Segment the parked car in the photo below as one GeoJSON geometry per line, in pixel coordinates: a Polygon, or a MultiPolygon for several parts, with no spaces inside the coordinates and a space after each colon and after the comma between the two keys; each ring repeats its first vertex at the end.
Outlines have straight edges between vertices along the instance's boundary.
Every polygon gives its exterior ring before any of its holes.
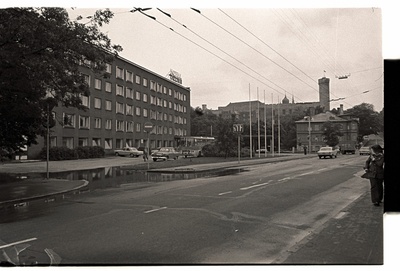
{"type": "Polygon", "coordinates": [[[261,153],[267,153],[268,152],[267,149],[257,149],[255,152],[256,154],[261,153]]]}
{"type": "Polygon", "coordinates": [[[337,150],[331,147],[321,147],[319,151],[317,153],[320,159],[323,157],[326,158],[326,157],[335,158],[337,157],[337,150]]]}
{"type": "Polygon", "coordinates": [[[359,149],[359,154],[362,155],[369,155],[370,153],[370,147],[366,146],[362,147],[359,149]]]}
{"type": "Polygon", "coordinates": [[[160,149],[153,152],[152,152],[151,156],[154,162],[155,161],[162,160],[164,161],[170,159],[178,159],[179,155],[181,155],[182,154],[174,149],[176,148],[170,147],[161,147],[160,149]]]}
{"type": "Polygon", "coordinates": [[[139,151],[139,150],[133,147],[125,147],[125,148],[113,151],[116,156],[123,156],[138,157],[142,155],[143,155],[143,151],[139,151]]]}

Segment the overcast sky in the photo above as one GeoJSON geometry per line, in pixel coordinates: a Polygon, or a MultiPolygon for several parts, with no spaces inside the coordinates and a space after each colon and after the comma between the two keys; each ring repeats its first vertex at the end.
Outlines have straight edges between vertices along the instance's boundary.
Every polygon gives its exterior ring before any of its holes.
{"type": "MultiPolygon", "coordinates": [[[[117,7],[108,1],[98,1],[98,6],[85,5],[86,1],[69,1],[67,5],[60,1],[60,5],[66,7],[73,21],[78,15],[91,16],[96,8],[109,7],[116,14],[110,24],[101,29],[109,35],[113,43],[123,46],[121,56],[165,77],[171,69],[181,74],[183,85],[191,88],[191,106],[196,107],[205,104],[210,108],[215,109],[233,102],[257,100],[276,103],[286,95],[291,101],[293,96],[296,102],[315,102],[319,100],[318,87],[318,79],[324,76],[330,78],[331,100],[331,109],[338,107],[341,103],[347,109],[364,102],[373,104],[376,111],[383,109],[382,12],[379,5],[350,6],[348,1],[332,6],[294,5],[281,6],[235,5],[235,1],[227,5],[217,5],[218,1],[203,3],[199,6],[193,1],[186,1],[190,4],[180,5],[181,1],[177,1],[173,4],[169,1],[123,1],[117,7]],[[129,12],[134,7],[153,8],[144,12],[157,19],[154,20],[138,12],[129,12]],[[163,14],[157,7],[171,15],[171,18],[163,14]],[[197,8],[201,13],[196,12],[188,7],[197,8]],[[338,79],[343,76],[348,76],[348,79],[338,79]]],[[[53,0],[51,6],[58,6],[53,0]]]]}

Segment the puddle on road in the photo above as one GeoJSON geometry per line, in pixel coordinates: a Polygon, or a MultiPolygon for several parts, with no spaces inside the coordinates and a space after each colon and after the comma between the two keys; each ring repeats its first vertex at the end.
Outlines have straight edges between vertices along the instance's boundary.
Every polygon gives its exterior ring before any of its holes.
{"type": "MultiPolygon", "coordinates": [[[[143,183],[150,183],[201,178],[208,178],[222,176],[234,175],[248,170],[241,168],[229,168],[212,171],[202,172],[190,172],[189,168],[186,172],[175,172],[171,173],[161,172],[154,172],[138,171],[130,169],[125,169],[121,167],[106,167],[96,169],[72,171],[50,173],[48,177],[52,178],[70,180],[88,180],[88,185],[81,191],[75,191],[60,195],[52,196],[11,205],[5,207],[0,205],[0,223],[6,223],[13,222],[18,220],[31,218],[46,215],[55,211],[50,207],[58,203],[62,202],[76,195],[97,190],[102,190],[110,188],[117,188],[124,184],[143,183]]],[[[31,179],[45,179],[46,173],[31,173],[29,174],[10,174],[8,180],[10,182],[18,180],[20,182],[31,179]]],[[[7,175],[2,175],[4,182],[7,175]]],[[[22,197],[27,197],[30,195],[26,195],[22,197]]]]}

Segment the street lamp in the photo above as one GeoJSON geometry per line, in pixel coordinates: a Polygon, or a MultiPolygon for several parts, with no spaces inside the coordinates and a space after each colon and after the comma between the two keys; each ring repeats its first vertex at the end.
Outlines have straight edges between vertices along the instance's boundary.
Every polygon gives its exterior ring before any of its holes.
{"type": "Polygon", "coordinates": [[[308,142],[309,154],[311,151],[311,129],[312,131],[311,126],[311,116],[307,116],[303,119],[308,119],[308,142]]]}

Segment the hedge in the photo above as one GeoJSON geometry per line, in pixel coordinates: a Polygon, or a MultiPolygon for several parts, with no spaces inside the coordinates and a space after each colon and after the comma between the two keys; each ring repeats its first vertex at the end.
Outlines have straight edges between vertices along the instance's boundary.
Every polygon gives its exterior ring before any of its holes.
{"type": "MultiPolygon", "coordinates": [[[[99,158],[104,157],[105,153],[104,148],[97,146],[82,146],[72,149],[62,146],[64,147],[51,147],[49,150],[49,160],[53,161],[64,160],[82,159],[95,158],[99,158]]],[[[44,160],[47,158],[46,148],[43,148],[40,153],[40,158],[44,160]]]]}

